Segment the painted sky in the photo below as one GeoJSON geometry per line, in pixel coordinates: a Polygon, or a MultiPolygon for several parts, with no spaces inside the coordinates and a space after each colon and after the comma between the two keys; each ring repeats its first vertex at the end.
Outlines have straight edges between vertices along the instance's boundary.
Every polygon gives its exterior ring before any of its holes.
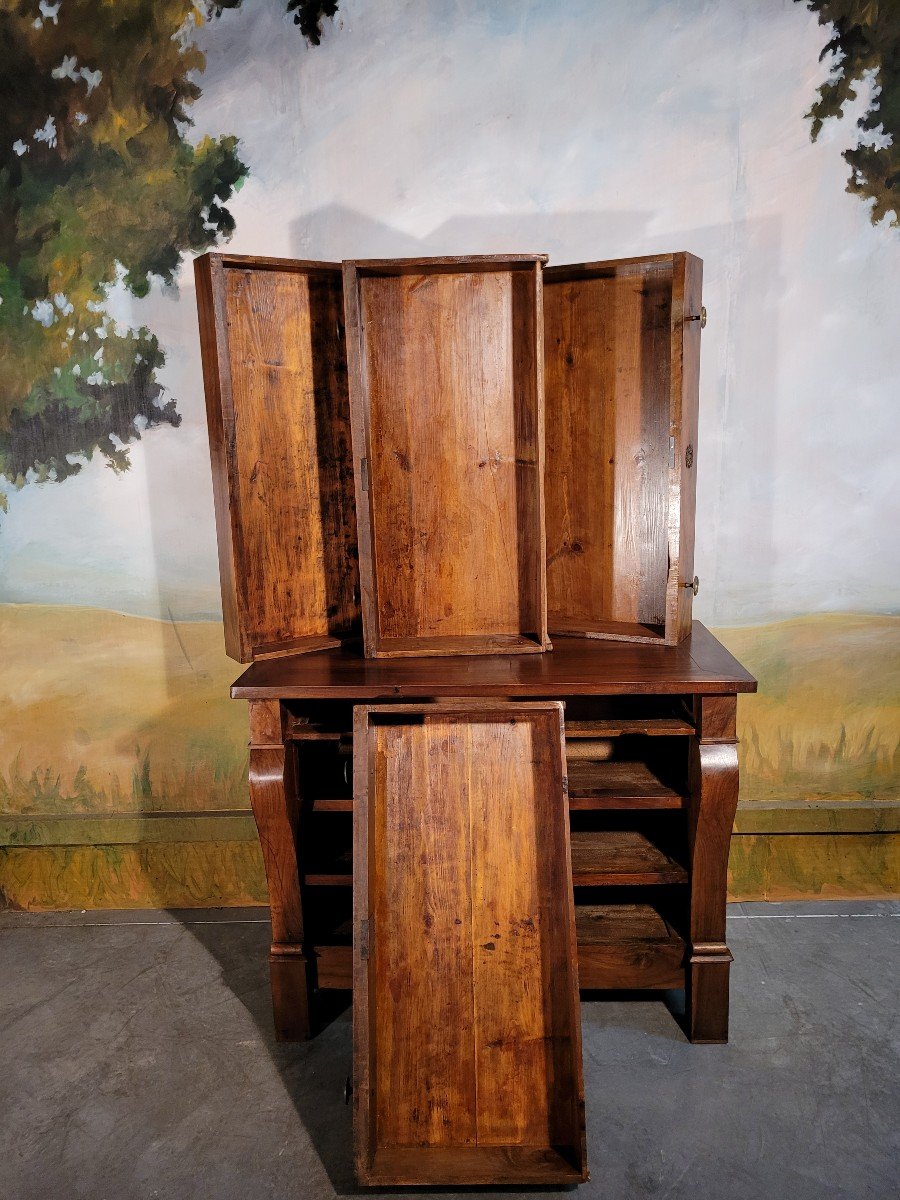
{"type": "MultiPolygon", "coordinates": [[[[687,249],[705,259],[704,300],[710,315],[703,342],[696,567],[703,583],[694,612],[715,625],[762,621],[808,611],[891,609],[900,560],[896,459],[900,339],[897,328],[900,239],[895,229],[871,226],[864,204],[844,191],[847,168],[840,154],[853,138],[853,118],[828,124],[814,146],[804,116],[828,67],[817,60],[826,36],[813,15],[791,0],[697,2],[578,0],[345,0],[318,47],[310,48],[272,0],[246,0],[243,8],[205,26],[198,38],[209,60],[194,113],[196,135],[236,133],[251,178],[230,205],[238,226],[230,248],[237,252],[308,257],[545,251],[557,262],[687,249]]],[[[184,424],[150,432],[132,451],[132,470],[122,477],[94,462],[73,480],[14,492],[0,527],[0,600],[90,605],[182,620],[219,613],[214,526],[191,264],[185,263],[178,293],[116,298],[117,317],[155,330],[169,357],[160,379],[178,400],[184,424]]]]}

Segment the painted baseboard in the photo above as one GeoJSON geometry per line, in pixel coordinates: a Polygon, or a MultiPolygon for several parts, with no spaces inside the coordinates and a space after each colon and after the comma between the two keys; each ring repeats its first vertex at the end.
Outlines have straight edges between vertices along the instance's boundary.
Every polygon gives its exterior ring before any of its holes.
{"type": "MultiPolygon", "coordinates": [[[[202,813],[173,812],[71,816],[33,815],[0,818],[0,906],[36,911],[61,909],[228,907],[267,903],[263,864],[250,811],[209,811],[202,813]]],[[[900,803],[779,804],[748,801],[739,806],[730,856],[729,895],[731,900],[872,899],[900,896],[900,803]]]]}

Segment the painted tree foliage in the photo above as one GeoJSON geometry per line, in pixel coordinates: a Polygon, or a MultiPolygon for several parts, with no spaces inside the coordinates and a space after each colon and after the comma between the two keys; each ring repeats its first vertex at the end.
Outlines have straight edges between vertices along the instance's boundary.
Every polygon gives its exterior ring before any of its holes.
{"type": "Polygon", "coordinates": [[[892,213],[891,224],[900,226],[900,4],[895,0],[807,0],[807,7],[818,15],[819,24],[830,27],[831,35],[820,56],[834,55],[834,69],[830,78],[819,88],[818,97],[807,115],[811,122],[811,138],[815,141],[826,119],[842,117],[844,104],[857,98],[857,86],[870,77],[874,88],[873,100],[858,123],[861,134],[857,145],[845,151],[843,156],[851,169],[846,190],[872,203],[871,219],[874,224],[892,213]]]}
{"type": "MultiPolygon", "coordinates": [[[[62,480],[80,470],[80,459],[100,453],[115,470],[128,467],[128,447],[147,427],[180,423],[174,399],[164,400],[155,374],[164,361],[163,351],[150,329],[122,328],[107,312],[108,293],[117,280],[137,296],[146,295],[154,277],[171,284],[184,251],[202,252],[235,226],[226,204],[247,173],[234,136],[190,140],[190,107],[201,94],[196,81],[206,62],[191,38],[200,22],[242,0],[219,4],[169,0],[0,0],[0,357],[0,474],[17,488],[30,480],[62,480]]],[[[334,14],[336,3],[302,0],[286,5],[308,40],[318,43],[321,17],[334,14]]]]}

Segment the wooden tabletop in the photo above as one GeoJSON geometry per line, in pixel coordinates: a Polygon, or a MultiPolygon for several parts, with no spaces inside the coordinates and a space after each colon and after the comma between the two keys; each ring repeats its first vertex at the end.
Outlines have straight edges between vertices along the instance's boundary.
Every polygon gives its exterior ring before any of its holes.
{"type": "Polygon", "coordinates": [[[702,624],[694,621],[691,637],[674,647],[562,637],[553,637],[553,651],[541,654],[376,659],[363,659],[360,645],[350,645],[303,655],[280,657],[254,662],[230,689],[233,698],[246,700],[331,698],[377,699],[467,696],[538,696],[546,698],[585,695],[688,693],[714,694],[756,691],[757,682],[702,624]]]}

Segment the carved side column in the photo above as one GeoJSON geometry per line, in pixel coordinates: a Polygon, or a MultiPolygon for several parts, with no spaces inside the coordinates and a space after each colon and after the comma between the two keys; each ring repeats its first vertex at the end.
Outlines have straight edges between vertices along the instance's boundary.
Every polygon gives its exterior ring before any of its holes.
{"type": "Polygon", "coordinates": [[[284,710],[278,701],[250,701],[250,799],[260,839],[268,885],[272,930],[272,941],[269,959],[275,1035],[280,1040],[299,1040],[310,1037],[311,966],[304,953],[303,938],[304,934],[297,847],[299,804],[295,773],[295,750],[283,737],[284,710]]]}
{"type": "Polygon", "coordinates": [[[699,737],[692,740],[690,755],[690,803],[688,821],[690,888],[690,955],[686,978],[686,1011],[688,1034],[693,1043],[723,1043],[728,1041],[729,996],[729,974],[732,957],[725,940],[725,925],[728,855],[737,802],[739,778],[736,730],[736,695],[696,697],[695,715],[699,737]]]}

